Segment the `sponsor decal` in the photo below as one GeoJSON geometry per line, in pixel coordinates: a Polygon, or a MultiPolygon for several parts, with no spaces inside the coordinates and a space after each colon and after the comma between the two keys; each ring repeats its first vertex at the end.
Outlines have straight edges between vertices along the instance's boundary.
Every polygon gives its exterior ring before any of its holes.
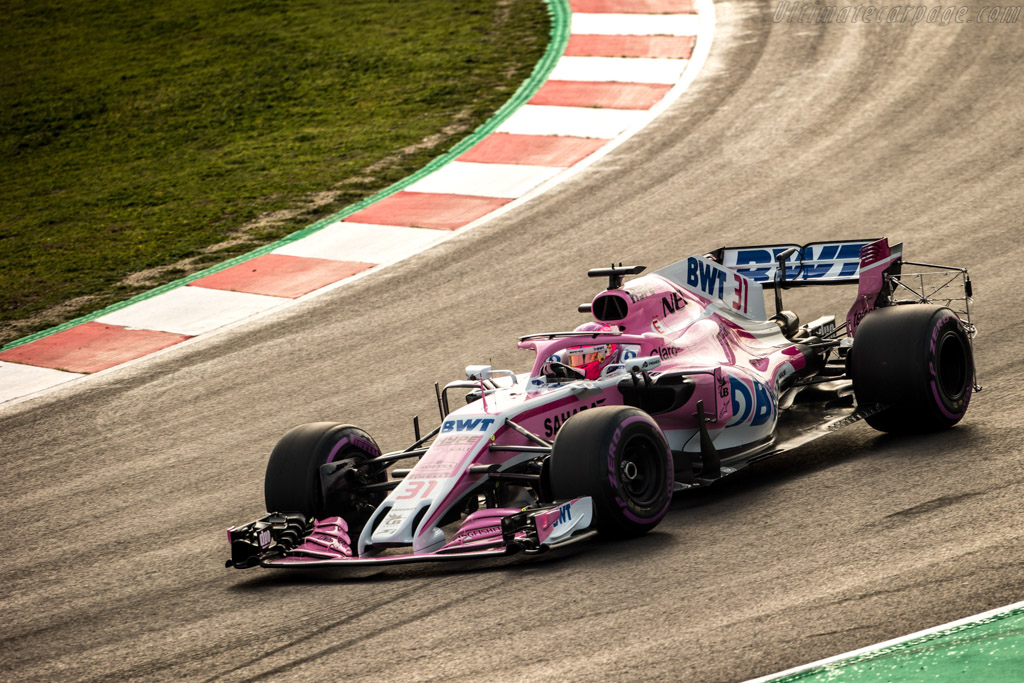
{"type": "Polygon", "coordinates": [[[850,326],[850,331],[851,333],[855,332],[866,315],[875,309],[862,307],[852,314],[852,326],[850,326]]]}
{"type": "Polygon", "coordinates": [[[607,458],[607,465],[609,480],[613,490],[618,488],[616,461],[616,454],[622,430],[622,425],[620,424],[614,433],[609,446],[607,458]]]}
{"type": "Polygon", "coordinates": [[[687,305],[687,300],[675,292],[671,292],[669,295],[663,296],[661,300],[662,306],[662,313],[663,317],[667,317],[680,311],[683,307],[687,305]]]}
{"type": "Polygon", "coordinates": [[[544,544],[570,537],[574,530],[588,527],[592,518],[593,509],[592,502],[589,498],[579,498],[562,504],[555,508],[536,513],[532,516],[536,525],[539,541],[544,544]]]}
{"type": "Polygon", "coordinates": [[[447,478],[455,475],[466,454],[472,451],[483,437],[470,434],[452,434],[448,435],[439,435],[428,451],[414,468],[407,479],[436,479],[447,478]]]}
{"type": "Polygon", "coordinates": [[[548,357],[546,362],[553,362],[564,363],[563,356],[557,353],[554,353],[548,357]]]}
{"type": "Polygon", "coordinates": [[[558,508],[559,516],[553,523],[552,527],[557,527],[561,524],[572,521],[571,503],[566,503],[558,508]]]}
{"type": "Polygon", "coordinates": [[[690,256],[687,260],[687,270],[686,281],[687,285],[701,292],[712,299],[722,299],[724,295],[724,289],[728,273],[725,269],[720,268],[707,259],[700,259],[690,256]]]}
{"type": "Polygon", "coordinates": [[[584,404],[576,407],[568,411],[561,412],[547,417],[544,420],[545,436],[550,437],[556,434],[564,422],[574,415],[581,411],[597,407],[605,403],[606,398],[600,398],[588,405],[584,404]]]}
{"type": "Polygon", "coordinates": [[[369,455],[376,457],[381,453],[378,447],[370,441],[356,435],[348,435],[338,441],[334,446],[331,455],[326,462],[332,462],[336,459],[344,458],[350,449],[355,448],[361,450],[369,455]]]}
{"type": "Polygon", "coordinates": [[[774,418],[778,411],[777,400],[773,392],[769,391],[765,385],[758,381],[752,381],[750,385],[730,375],[729,379],[732,398],[733,419],[727,424],[728,428],[748,421],[753,426],[759,426],[774,418]]]}
{"type": "Polygon", "coordinates": [[[389,511],[383,520],[377,527],[374,533],[380,532],[388,534],[393,533],[397,530],[408,517],[414,508],[409,506],[400,507],[396,506],[389,511]]]}
{"type": "Polygon", "coordinates": [[[681,351],[681,349],[675,347],[668,346],[664,347],[658,347],[652,350],[663,360],[677,356],[681,351]]]}
{"type": "Polygon", "coordinates": [[[392,512],[388,514],[384,521],[379,525],[378,530],[385,532],[392,532],[402,525],[404,518],[402,515],[397,515],[392,512]]]}
{"type": "Polygon", "coordinates": [[[468,418],[464,419],[451,419],[445,420],[442,426],[441,433],[461,432],[470,431],[485,431],[495,422],[495,418],[468,418]]]}
{"type": "Polygon", "coordinates": [[[621,345],[621,351],[620,362],[625,362],[639,356],[640,349],[640,345],[621,345]]]}
{"type": "Polygon", "coordinates": [[[380,451],[378,447],[372,443],[366,440],[356,436],[352,436],[351,439],[351,444],[369,454],[375,456],[380,455],[380,451]]]}
{"type": "Polygon", "coordinates": [[[441,437],[436,440],[430,450],[447,451],[455,451],[459,450],[464,451],[470,449],[478,442],[481,437],[473,435],[450,435],[452,436],[441,437]]]}
{"type": "Polygon", "coordinates": [[[271,543],[272,535],[270,529],[265,529],[260,531],[258,540],[261,548],[265,548],[271,543]]]}
{"type": "MultiPolygon", "coordinates": [[[[777,267],[776,257],[790,247],[786,245],[781,245],[770,249],[764,248],[742,249],[736,250],[732,258],[726,258],[727,265],[732,265],[742,275],[760,282],[766,282],[771,280],[777,267]]],[[[797,276],[796,264],[800,261],[800,250],[787,261],[787,277],[794,280],[797,276]]]]}
{"type": "Polygon", "coordinates": [[[838,244],[810,245],[804,248],[801,257],[802,261],[798,278],[806,280],[820,279],[828,277],[847,278],[856,275],[860,266],[860,251],[868,242],[861,243],[838,244]]]}
{"type": "Polygon", "coordinates": [[[860,264],[860,250],[870,242],[850,242],[846,243],[820,243],[808,245],[801,248],[796,245],[780,245],[769,248],[752,248],[729,250],[725,260],[727,265],[734,268],[743,275],[760,282],[770,281],[774,276],[777,265],[776,257],[791,246],[798,247],[798,251],[787,261],[787,279],[811,280],[822,279],[851,278],[857,275],[860,264]]]}
{"type": "Polygon", "coordinates": [[[654,288],[648,284],[635,281],[627,286],[624,290],[634,304],[645,299],[654,294],[655,292],[654,288]]]}
{"type": "Polygon", "coordinates": [[[778,368],[774,379],[774,383],[777,391],[783,381],[795,372],[795,370],[791,364],[787,363],[778,368]]]}
{"type": "Polygon", "coordinates": [[[727,269],[704,257],[692,256],[685,261],[685,287],[709,299],[719,302],[723,306],[747,317],[762,318],[764,305],[759,287],[755,289],[754,296],[750,294],[750,281],[738,272],[727,269]]]}
{"type": "Polygon", "coordinates": [[[453,463],[442,461],[418,464],[415,471],[406,477],[409,479],[436,478],[444,478],[450,475],[453,463]]]}
{"type": "Polygon", "coordinates": [[[724,423],[731,418],[731,410],[732,406],[729,377],[720,367],[715,369],[714,374],[714,378],[717,388],[716,404],[718,409],[717,421],[724,423]]]}
{"type": "Polygon", "coordinates": [[[501,535],[501,526],[490,526],[475,529],[471,529],[463,531],[459,531],[452,539],[452,543],[465,543],[479,537],[496,537],[501,535]]]}

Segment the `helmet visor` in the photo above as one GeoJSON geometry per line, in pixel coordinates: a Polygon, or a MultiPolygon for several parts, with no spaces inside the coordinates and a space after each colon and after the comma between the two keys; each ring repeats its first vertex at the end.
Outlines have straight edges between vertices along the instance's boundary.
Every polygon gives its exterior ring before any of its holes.
{"type": "Polygon", "coordinates": [[[602,360],[608,355],[608,349],[607,345],[601,345],[599,346],[579,347],[568,349],[568,364],[572,367],[580,367],[598,361],[602,360]]]}

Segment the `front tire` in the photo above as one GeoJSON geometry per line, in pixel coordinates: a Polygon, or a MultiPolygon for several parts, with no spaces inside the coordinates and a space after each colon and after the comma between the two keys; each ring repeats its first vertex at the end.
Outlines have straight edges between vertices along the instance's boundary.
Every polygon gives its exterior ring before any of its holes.
{"type": "MultiPolygon", "coordinates": [[[[325,422],[298,425],[283,436],[273,450],[268,463],[265,478],[265,501],[268,512],[300,512],[307,516],[321,519],[333,515],[344,516],[351,525],[354,521],[353,516],[359,516],[367,505],[373,506],[381,501],[382,494],[362,495],[356,488],[333,496],[329,505],[324,499],[320,479],[320,466],[350,458],[359,463],[380,455],[380,449],[368,433],[354,426],[325,422]]],[[[371,477],[374,481],[384,481],[388,475],[383,469],[371,477]]]]}
{"type": "Polygon", "coordinates": [[[641,410],[626,406],[609,406],[590,409],[577,414],[563,424],[554,442],[550,459],[550,482],[552,495],[557,500],[588,496],[593,499],[596,528],[606,537],[630,537],[642,535],[656,526],[667,512],[673,489],[673,466],[672,455],[664,435],[651,417],[641,410]]]}
{"type": "Polygon", "coordinates": [[[968,407],[973,389],[974,365],[970,340],[962,324],[953,311],[945,307],[913,304],[878,309],[867,315],[856,331],[850,359],[850,373],[858,405],[887,404],[888,408],[865,419],[870,426],[881,431],[897,433],[915,433],[939,431],[951,427],[962,419],[968,407]]]}

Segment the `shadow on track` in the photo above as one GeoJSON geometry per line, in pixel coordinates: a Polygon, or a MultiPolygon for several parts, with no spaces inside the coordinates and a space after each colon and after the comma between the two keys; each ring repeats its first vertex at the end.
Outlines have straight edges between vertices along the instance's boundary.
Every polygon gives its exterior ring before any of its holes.
{"type": "Polygon", "coordinates": [[[466,574],[486,575],[509,571],[524,572],[559,568],[573,557],[585,553],[590,548],[612,545],[621,545],[623,541],[609,542],[595,541],[577,544],[558,551],[553,551],[539,555],[526,555],[521,553],[505,557],[476,560],[452,560],[409,565],[397,565],[368,567],[336,568],[254,569],[258,574],[227,589],[233,592],[248,592],[288,586],[318,586],[342,583],[350,584],[377,585],[427,578],[453,577],[466,574]]]}
{"type": "Polygon", "coordinates": [[[873,438],[857,439],[855,434],[845,438],[830,437],[758,463],[726,477],[707,488],[699,488],[677,493],[672,502],[671,510],[697,508],[725,501],[730,497],[774,486],[860,459],[884,458],[888,461],[957,458],[961,453],[975,451],[983,441],[979,427],[967,424],[938,433],[910,435],[899,435],[876,432],[873,438]]]}

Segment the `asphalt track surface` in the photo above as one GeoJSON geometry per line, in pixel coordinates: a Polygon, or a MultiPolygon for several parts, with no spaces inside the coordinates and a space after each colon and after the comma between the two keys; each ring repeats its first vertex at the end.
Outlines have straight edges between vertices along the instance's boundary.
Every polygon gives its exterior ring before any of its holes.
{"type": "MultiPolygon", "coordinates": [[[[1019,219],[1024,211],[1024,99],[1017,76],[1024,57],[1024,25],[820,25],[772,23],[775,4],[749,1],[717,3],[718,28],[709,61],[691,89],[652,126],[576,179],[498,220],[396,266],[272,317],[1,411],[3,537],[0,679],[391,680],[649,680],[736,681],[783,669],[1021,600],[1023,466],[1021,247],[1019,219]],[[264,462],[277,438],[294,424],[331,418],[363,425],[387,448],[407,445],[412,414],[433,421],[432,381],[457,378],[469,362],[525,369],[528,359],[513,343],[520,333],[570,328],[584,319],[574,308],[597,291],[584,270],[619,260],[655,267],[722,244],[883,236],[904,241],[908,258],[969,266],[975,281],[978,367],[983,385],[963,423],[947,434],[893,439],[859,425],[740,474],[703,493],[679,497],[656,532],[629,542],[587,545],[572,554],[510,565],[421,567],[346,574],[225,570],[225,528],[261,515],[264,462]]],[[[835,288],[792,299],[806,320],[828,310],[844,312],[853,293],[835,288]]]]}

